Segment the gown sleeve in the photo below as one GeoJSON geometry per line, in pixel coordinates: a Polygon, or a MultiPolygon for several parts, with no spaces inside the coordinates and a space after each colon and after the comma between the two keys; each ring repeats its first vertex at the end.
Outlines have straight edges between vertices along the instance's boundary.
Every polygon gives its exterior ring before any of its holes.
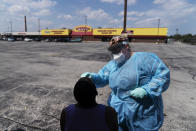
{"type": "Polygon", "coordinates": [[[154,63],[152,64],[151,73],[151,80],[146,84],[141,87],[144,89],[145,89],[150,97],[157,97],[161,95],[161,93],[168,89],[170,81],[170,71],[167,67],[162,61],[159,57],[154,54],[154,63]]]}
{"type": "Polygon", "coordinates": [[[109,76],[111,71],[114,67],[114,63],[115,62],[111,61],[109,63],[105,65],[102,69],[100,69],[98,73],[92,73],[92,77],[91,78],[96,86],[98,88],[103,87],[109,84],[109,76]]]}

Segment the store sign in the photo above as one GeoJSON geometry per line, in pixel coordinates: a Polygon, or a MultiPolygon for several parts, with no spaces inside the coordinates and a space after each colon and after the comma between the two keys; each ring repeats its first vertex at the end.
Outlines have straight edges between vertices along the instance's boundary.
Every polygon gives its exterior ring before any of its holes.
{"type": "Polygon", "coordinates": [[[86,31],[87,32],[91,30],[91,28],[87,27],[76,27],[75,30],[79,32],[85,32],[86,31]]]}
{"type": "Polygon", "coordinates": [[[63,34],[64,31],[50,31],[54,34],[63,34]]]}
{"type": "Polygon", "coordinates": [[[26,35],[26,33],[18,33],[18,35],[26,35]]]}
{"type": "Polygon", "coordinates": [[[45,33],[49,34],[51,32],[49,31],[45,31],[45,33]]]}
{"type": "Polygon", "coordinates": [[[112,34],[117,32],[117,30],[98,30],[97,32],[101,33],[102,34],[112,34]]]}

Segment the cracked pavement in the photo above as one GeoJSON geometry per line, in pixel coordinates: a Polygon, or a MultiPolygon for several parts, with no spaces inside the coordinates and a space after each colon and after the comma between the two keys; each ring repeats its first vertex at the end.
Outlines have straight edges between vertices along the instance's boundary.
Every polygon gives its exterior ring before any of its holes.
{"type": "MultiPolygon", "coordinates": [[[[83,72],[96,72],[110,60],[110,55],[107,49],[108,43],[104,42],[61,43],[48,42],[10,42],[0,41],[0,121],[0,130],[5,131],[20,131],[32,131],[39,130],[56,131],[60,130],[59,123],[59,119],[61,111],[64,107],[75,102],[72,94],[73,86],[83,72]]],[[[196,79],[196,46],[187,45],[175,42],[177,43],[161,44],[157,45],[152,43],[131,43],[132,51],[147,51],[156,53],[167,65],[171,71],[171,81],[169,89],[163,93],[164,109],[165,119],[161,131],[169,131],[173,130],[180,131],[194,131],[196,128],[196,79]]],[[[106,104],[110,91],[108,86],[104,88],[98,89],[99,94],[97,98],[98,103],[106,104]]]]}

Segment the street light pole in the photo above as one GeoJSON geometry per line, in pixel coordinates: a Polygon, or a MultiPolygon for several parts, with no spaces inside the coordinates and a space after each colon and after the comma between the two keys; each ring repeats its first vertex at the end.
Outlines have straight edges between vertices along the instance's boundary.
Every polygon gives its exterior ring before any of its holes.
{"type": "Polygon", "coordinates": [[[179,34],[179,29],[177,27],[176,32],[176,34],[179,34]]]}
{"type": "Polygon", "coordinates": [[[86,28],[87,24],[87,16],[85,14],[84,18],[85,16],[85,36],[86,34],[86,30],[87,26],[86,28]]]}
{"type": "Polygon", "coordinates": [[[158,25],[157,38],[157,42],[159,42],[159,33],[160,23],[160,19],[158,19],[158,25]]]}
{"type": "Polygon", "coordinates": [[[24,16],[25,29],[25,32],[27,32],[27,25],[26,16],[24,16]]]}
{"type": "Polygon", "coordinates": [[[12,21],[10,21],[10,28],[11,26],[10,32],[12,32],[12,21]]]}
{"type": "Polygon", "coordinates": [[[40,19],[38,17],[38,32],[40,32],[40,19]]]}
{"type": "Polygon", "coordinates": [[[85,16],[85,25],[87,25],[87,16],[85,14],[84,18],[85,16]]]}
{"type": "Polygon", "coordinates": [[[85,17],[85,35],[83,39],[86,39],[87,25],[87,15],[83,16],[85,17]]]}
{"type": "Polygon", "coordinates": [[[127,0],[123,0],[125,1],[124,4],[124,19],[123,32],[121,33],[126,33],[126,26],[127,12],[127,0]]]}

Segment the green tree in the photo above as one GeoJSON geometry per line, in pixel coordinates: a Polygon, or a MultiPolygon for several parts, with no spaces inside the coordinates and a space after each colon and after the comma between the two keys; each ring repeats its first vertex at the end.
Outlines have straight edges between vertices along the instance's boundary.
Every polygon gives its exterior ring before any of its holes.
{"type": "Polygon", "coordinates": [[[182,35],[178,34],[175,34],[173,37],[174,40],[178,41],[182,39],[182,35]]]}

